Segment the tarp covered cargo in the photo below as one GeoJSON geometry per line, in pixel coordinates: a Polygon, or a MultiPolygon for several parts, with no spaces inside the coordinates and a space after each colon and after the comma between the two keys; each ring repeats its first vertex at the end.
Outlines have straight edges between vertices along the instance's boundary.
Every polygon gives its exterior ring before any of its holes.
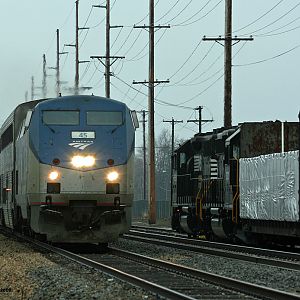
{"type": "Polygon", "coordinates": [[[244,219],[264,220],[285,221],[299,221],[299,196],[298,192],[299,186],[299,151],[289,151],[291,152],[277,153],[250,158],[246,158],[240,159],[240,171],[239,175],[240,189],[240,217],[244,219]]]}

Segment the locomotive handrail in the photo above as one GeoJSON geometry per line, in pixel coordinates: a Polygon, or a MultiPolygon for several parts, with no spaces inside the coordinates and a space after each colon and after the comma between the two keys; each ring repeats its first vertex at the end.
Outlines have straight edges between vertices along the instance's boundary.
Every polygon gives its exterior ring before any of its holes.
{"type": "Polygon", "coordinates": [[[236,185],[232,185],[232,187],[236,187],[236,191],[233,199],[232,206],[232,222],[237,224],[238,222],[238,202],[240,193],[239,192],[239,163],[238,159],[235,159],[237,164],[236,173],[236,185]]]}

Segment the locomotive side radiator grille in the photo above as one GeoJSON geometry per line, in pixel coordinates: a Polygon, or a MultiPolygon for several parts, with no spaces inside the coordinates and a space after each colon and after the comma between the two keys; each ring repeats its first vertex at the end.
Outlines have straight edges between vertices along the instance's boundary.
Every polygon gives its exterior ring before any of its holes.
{"type": "Polygon", "coordinates": [[[218,177],[218,161],[215,159],[210,159],[210,178],[213,179],[217,179],[218,177]]]}

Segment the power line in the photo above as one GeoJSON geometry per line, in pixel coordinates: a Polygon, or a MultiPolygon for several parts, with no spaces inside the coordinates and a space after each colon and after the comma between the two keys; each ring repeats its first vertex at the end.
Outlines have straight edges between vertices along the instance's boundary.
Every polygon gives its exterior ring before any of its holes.
{"type": "Polygon", "coordinates": [[[232,32],[233,33],[240,31],[254,24],[258,21],[265,17],[267,15],[283,2],[285,0],[280,0],[279,2],[272,7],[266,12],[256,19],[248,24],[232,32]]]}
{"type": "Polygon", "coordinates": [[[268,61],[273,60],[291,52],[295,50],[300,47],[300,44],[286,51],[272,57],[258,61],[253,62],[244,64],[235,64],[232,66],[236,67],[247,66],[263,63],[268,61]]]}
{"type": "Polygon", "coordinates": [[[172,24],[172,27],[187,26],[191,25],[197,22],[198,22],[206,17],[218,7],[223,1],[224,0],[220,0],[216,5],[211,8],[208,12],[199,18],[193,21],[189,22],[192,19],[190,18],[188,19],[183,22],[182,22],[178,24],[172,24]]]}
{"type": "Polygon", "coordinates": [[[282,15],[281,16],[270,23],[248,34],[244,34],[241,36],[250,35],[250,34],[253,35],[255,33],[260,31],[271,26],[272,25],[276,23],[285,17],[297,8],[300,4],[300,2],[293,7],[287,12],[282,15]]]}
{"type": "Polygon", "coordinates": [[[180,12],[175,16],[168,21],[169,22],[163,23],[165,24],[169,24],[174,20],[177,18],[189,7],[193,0],[190,0],[180,12]]]}
{"type": "MultiPolygon", "coordinates": [[[[155,103],[162,105],[170,106],[178,108],[186,109],[190,110],[194,110],[192,109],[194,108],[190,107],[183,106],[179,104],[170,103],[166,101],[159,99],[155,97],[155,103]]],[[[119,77],[117,76],[114,77],[116,78],[129,87],[131,86],[129,84],[119,77]]],[[[144,93],[133,87],[131,87],[133,90],[137,91],[141,94],[145,96],[149,96],[145,93],[144,93]]]]}
{"type": "Polygon", "coordinates": [[[181,0],[177,0],[169,10],[158,19],[155,21],[158,22],[168,15],[177,5],[180,1],[181,0]]]}
{"type": "MultiPolygon", "coordinates": [[[[192,80],[186,83],[176,85],[179,87],[182,86],[192,86],[199,85],[205,82],[206,82],[214,77],[218,74],[223,70],[223,67],[218,69],[218,70],[208,77],[199,82],[193,83],[194,82],[198,79],[200,78],[210,70],[223,55],[223,51],[213,62],[213,63],[209,65],[209,67],[205,70],[198,76],[192,80]]],[[[233,56],[234,59],[244,47],[246,44],[246,42],[243,43],[243,44],[233,56]]]]}
{"type": "Polygon", "coordinates": [[[293,28],[285,31],[283,32],[272,34],[272,33],[282,29],[294,23],[300,19],[300,17],[298,17],[284,25],[277,28],[269,31],[265,33],[255,35],[253,36],[260,37],[271,36],[278,35],[288,32],[292,31],[299,28],[299,26],[293,28]]]}
{"type": "Polygon", "coordinates": [[[194,67],[188,74],[184,75],[178,80],[174,83],[171,85],[176,85],[183,81],[184,80],[192,74],[194,73],[194,72],[207,57],[212,50],[215,45],[215,44],[214,42],[207,52],[203,57],[194,67]]]}

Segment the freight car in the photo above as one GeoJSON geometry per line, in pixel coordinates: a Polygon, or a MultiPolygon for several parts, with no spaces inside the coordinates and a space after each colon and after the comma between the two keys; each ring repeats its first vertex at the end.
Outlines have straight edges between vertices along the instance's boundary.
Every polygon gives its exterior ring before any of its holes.
{"type": "Polygon", "coordinates": [[[128,231],[131,224],[131,211],[133,196],[133,171],[135,128],[138,124],[135,114],[123,103],[102,97],[77,95],[32,101],[20,104],[7,119],[1,127],[0,180],[1,191],[0,200],[0,225],[4,226],[54,242],[79,243],[107,243],[117,239],[119,235],[128,231]]]}
{"type": "Polygon", "coordinates": [[[172,204],[172,228],[180,232],[184,232],[191,236],[205,235],[208,240],[220,240],[243,241],[249,243],[262,243],[300,244],[299,199],[299,148],[299,122],[269,122],[243,123],[233,127],[216,129],[212,132],[198,134],[180,146],[173,155],[172,204]]]}

